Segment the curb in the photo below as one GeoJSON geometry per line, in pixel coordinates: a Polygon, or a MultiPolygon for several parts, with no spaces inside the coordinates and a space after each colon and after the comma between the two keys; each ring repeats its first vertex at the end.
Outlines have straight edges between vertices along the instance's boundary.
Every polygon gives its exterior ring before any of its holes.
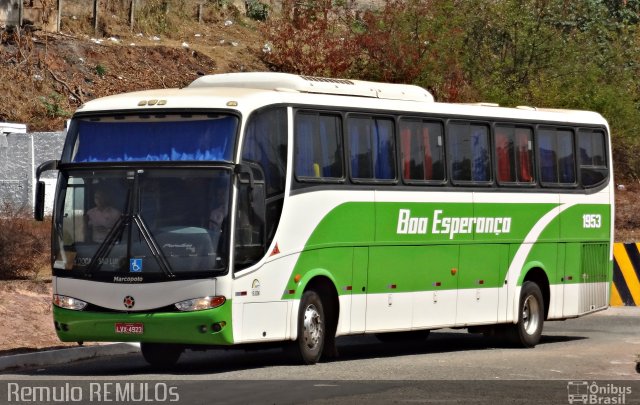
{"type": "Polygon", "coordinates": [[[116,343],[105,345],[67,348],[6,356],[0,357],[0,372],[12,369],[18,369],[30,367],[47,366],[100,357],[125,354],[139,352],[139,343],[116,343]]]}

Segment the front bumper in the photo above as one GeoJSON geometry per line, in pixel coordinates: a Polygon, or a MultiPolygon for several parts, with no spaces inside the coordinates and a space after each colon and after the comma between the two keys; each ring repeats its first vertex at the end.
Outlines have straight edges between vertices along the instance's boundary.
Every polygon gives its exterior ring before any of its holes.
{"type": "Polygon", "coordinates": [[[233,339],[231,317],[231,302],[227,302],[221,306],[213,309],[190,312],[133,313],[74,311],[53,306],[53,316],[57,334],[61,341],[68,342],[82,341],[171,343],[179,344],[212,345],[233,345],[233,339]],[[143,334],[128,334],[116,333],[115,323],[142,323],[144,328],[143,334]],[[216,333],[214,325],[222,326],[216,333]]]}

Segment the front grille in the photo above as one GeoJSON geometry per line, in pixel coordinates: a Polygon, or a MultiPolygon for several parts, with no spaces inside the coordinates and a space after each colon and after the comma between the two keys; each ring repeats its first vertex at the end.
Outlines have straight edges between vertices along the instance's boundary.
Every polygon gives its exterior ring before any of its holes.
{"type": "Polygon", "coordinates": [[[166,306],[144,311],[133,311],[125,309],[124,310],[120,310],[108,308],[89,303],[82,312],[92,312],[109,313],[132,314],[149,314],[158,313],[177,312],[181,312],[173,305],[166,306]]]}

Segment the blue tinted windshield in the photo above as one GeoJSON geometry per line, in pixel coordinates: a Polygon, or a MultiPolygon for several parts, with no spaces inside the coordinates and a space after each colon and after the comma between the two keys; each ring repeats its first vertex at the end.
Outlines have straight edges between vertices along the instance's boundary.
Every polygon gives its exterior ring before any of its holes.
{"type": "Polygon", "coordinates": [[[111,117],[77,120],[75,127],[76,135],[72,153],[63,155],[69,157],[71,162],[79,163],[86,162],[161,161],[232,161],[234,146],[238,123],[238,118],[230,115],[207,115],[184,117],[177,115],[160,115],[158,116],[137,116],[111,117]]]}

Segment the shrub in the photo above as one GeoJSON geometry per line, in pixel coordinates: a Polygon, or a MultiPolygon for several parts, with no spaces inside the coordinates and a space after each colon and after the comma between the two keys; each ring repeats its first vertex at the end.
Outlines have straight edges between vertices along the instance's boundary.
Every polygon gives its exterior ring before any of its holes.
{"type": "Polygon", "coordinates": [[[107,71],[106,67],[101,64],[97,64],[95,68],[95,71],[98,76],[102,78],[103,77],[105,76],[107,71]]]}
{"type": "Polygon", "coordinates": [[[246,16],[254,20],[261,21],[265,21],[268,17],[269,10],[269,6],[266,4],[257,0],[246,1],[246,16]]]}
{"type": "Polygon", "coordinates": [[[0,279],[33,279],[43,270],[48,267],[50,258],[50,220],[39,222],[32,219],[30,210],[26,208],[18,208],[7,202],[0,204],[0,279]]]}
{"type": "Polygon", "coordinates": [[[62,105],[64,98],[62,95],[54,91],[47,97],[43,96],[39,97],[40,101],[46,112],[46,115],[51,118],[63,117],[68,117],[71,115],[62,105]]]}

